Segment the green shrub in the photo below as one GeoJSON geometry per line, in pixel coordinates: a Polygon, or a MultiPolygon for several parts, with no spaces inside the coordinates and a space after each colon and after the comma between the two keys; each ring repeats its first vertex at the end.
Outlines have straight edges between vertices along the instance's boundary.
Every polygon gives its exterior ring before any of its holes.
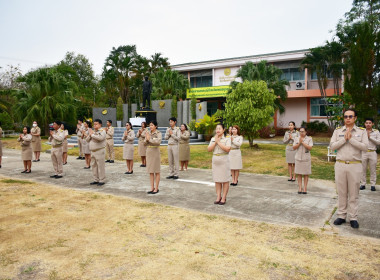
{"type": "Polygon", "coordinates": [[[14,121],[12,117],[6,112],[5,111],[1,113],[0,112],[0,116],[1,126],[3,130],[13,130],[14,128],[14,121]]]}
{"type": "Polygon", "coordinates": [[[303,121],[301,125],[301,126],[305,127],[308,133],[309,134],[311,135],[317,133],[321,133],[328,132],[328,126],[326,123],[318,121],[315,121],[307,123],[308,122],[303,121]]]}

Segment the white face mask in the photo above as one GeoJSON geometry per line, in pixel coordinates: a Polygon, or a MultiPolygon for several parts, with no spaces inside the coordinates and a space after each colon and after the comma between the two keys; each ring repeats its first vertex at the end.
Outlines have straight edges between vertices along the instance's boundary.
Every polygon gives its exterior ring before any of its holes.
{"type": "Polygon", "coordinates": [[[37,124],[35,123],[33,123],[33,127],[37,127],[37,124]]]}

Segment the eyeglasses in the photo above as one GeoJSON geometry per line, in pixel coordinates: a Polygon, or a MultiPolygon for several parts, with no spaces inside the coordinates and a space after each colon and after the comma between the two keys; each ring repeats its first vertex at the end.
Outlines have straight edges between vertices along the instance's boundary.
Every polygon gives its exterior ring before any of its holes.
{"type": "Polygon", "coordinates": [[[347,118],[351,119],[355,116],[351,115],[344,115],[344,119],[348,119],[347,118]]]}

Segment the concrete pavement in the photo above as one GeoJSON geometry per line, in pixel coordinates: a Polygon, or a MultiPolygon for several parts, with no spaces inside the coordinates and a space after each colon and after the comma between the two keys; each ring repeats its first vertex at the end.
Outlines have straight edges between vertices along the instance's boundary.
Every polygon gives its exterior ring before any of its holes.
{"type": "Polygon", "coordinates": [[[83,169],[85,165],[84,160],[76,160],[74,156],[69,156],[67,165],[64,165],[64,177],[60,179],[52,179],[48,176],[53,175],[53,169],[50,159],[50,154],[42,153],[40,162],[32,164],[32,174],[21,174],[23,167],[20,150],[3,149],[3,160],[0,175],[52,184],[66,188],[107,193],[126,197],[214,214],[227,215],[233,217],[284,225],[305,226],[316,229],[321,228],[331,232],[346,235],[361,235],[371,237],[380,238],[380,220],[376,215],[380,210],[380,191],[374,192],[367,190],[361,191],[360,196],[359,223],[361,227],[357,230],[351,229],[348,223],[339,227],[332,225],[335,218],[334,209],[337,204],[337,196],[334,182],[309,179],[308,195],[297,194],[298,188],[296,182],[288,182],[286,177],[241,173],[238,186],[231,186],[227,199],[227,203],[223,206],[212,204],[216,198],[214,185],[212,181],[211,170],[191,168],[187,171],[179,172],[180,180],[169,180],[164,178],[168,175],[168,166],[162,166],[161,173],[160,192],[155,195],[145,194],[150,189],[149,176],[144,168],[140,167],[140,163],[135,162],[133,174],[129,175],[123,174],[126,170],[126,162],[117,161],[113,164],[106,163],[106,184],[101,187],[88,185],[93,181],[92,171],[83,169]]]}

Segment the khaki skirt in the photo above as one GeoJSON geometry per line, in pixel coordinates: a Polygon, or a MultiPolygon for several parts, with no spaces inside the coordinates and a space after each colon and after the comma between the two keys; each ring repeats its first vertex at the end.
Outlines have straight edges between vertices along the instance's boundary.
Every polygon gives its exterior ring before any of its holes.
{"type": "Polygon", "coordinates": [[[311,173],[311,160],[305,161],[303,161],[295,160],[295,174],[304,175],[310,175],[311,173]]]}
{"type": "Polygon", "coordinates": [[[229,182],[231,177],[230,164],[229,158],[228,154],[219,156],[213,155],[212,160],[212,173],[213,181],[216,182],[220,183],[229,182]]]}
{"type": "Polygon", "coordinates": [[[189,161],[190,159],[190,145],[187,143],[185,143],[181,144],[180,142],[179,147],[179,161],[189,161]]]}
{"type": "Polygon", "coordinates": [[[22,154],[21,152],[22,159],[23,161],[27,161],[32,160],[32,155],[33,153],[32,149],[30,145],[26,146],[22,146],[22,154]]]}
{"type": "Polygon", "coordinates": [[[159,146],[156,147],[152,148],[153,147],[148,147],[146,151],[147,170],[148,173],[160,173],[160,169],[161,159],[159,146]]]}
{"type": "Polygon", "coordinates": [[[41,139],[39,136],[36,140],[31,142],[32,148],[33,152],[40,152],[41,150],[41,139]]]}
{"type": "Polygon", "coordinates": [[[286,161],[287,163],[291,163],[294,164],[295,162],[295,160],[296,150],[294,150],[286,149],[286,161]]]}
{"type": "Polygon", "coordinates": [[[0,156],[4,155],[3,154],[2,149],[2,142],[0,139],[0,156]]]}
{"type": "Polygon", "coordinates": [[[66,138],[63,142],[63,153],[67,153],[68,151],[68,142],[66,138]]]}
{"type": "Polygon", "coordinates": [[[147,146],[143,144],[145,143],[142,141],[138,141],[138,153],[140,157],[142,156],[146,156],[146,154],[147,146]]]}
{"type": "Polygon", "coordinates": [[[125,143],[123,147],[123,159],[128,160],[133,160],[134,156],[134,148],[133,144],[125,143]]]}
{"type": "Polygon", "coordinates": [[[229,153],[230,165],[230,169],[233,170],[238,170],[242,169],[242,161],[241,150],[239,149],[233,150],[231,149],[229,153]]]}
{"type": "Polygon", "coordinates": [[[85,141],[87,140],[82,139],[82,153],[85,154],[91,154],[91,152],[89,148],[89,142],[85,141]]]}

